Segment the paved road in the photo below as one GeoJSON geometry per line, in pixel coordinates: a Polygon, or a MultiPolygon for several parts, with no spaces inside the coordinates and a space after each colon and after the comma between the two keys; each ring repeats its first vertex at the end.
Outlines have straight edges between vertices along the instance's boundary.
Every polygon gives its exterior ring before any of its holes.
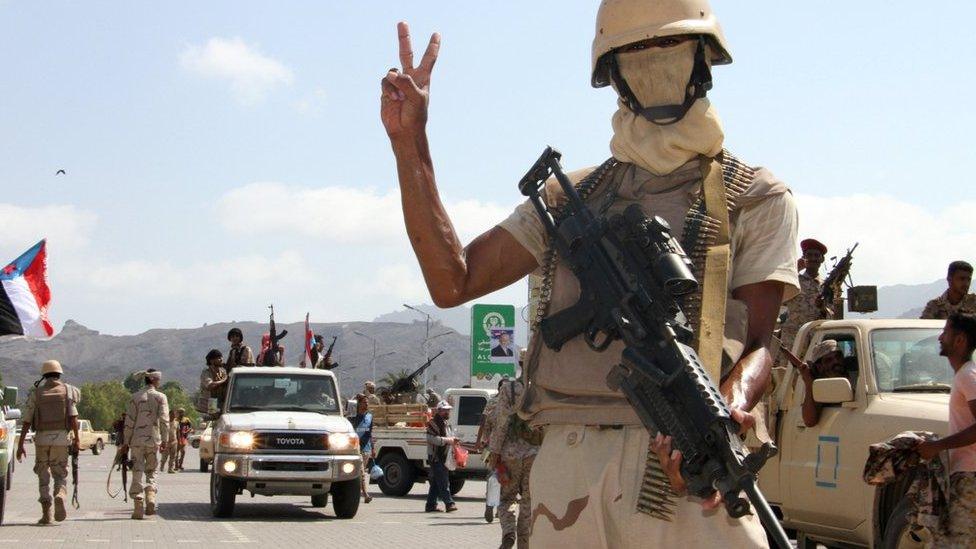
{"type": "MultiPolygon", "coordinates": [[[[468,482],[458,495],[459,512],[428,514],[423,512],[426,485],[418,484],[407,498],[387,498],[373,485],[375,498],[370,505],[361,505],[357,516],[351,520],[336,519],[331,504],[323,509],[313,509],[307,497],[258,497],[239,496],[235,518],[215,520],[209,512],[208,474],[197,472],[198,457],[195,450],[189,450],[186,459],[187,472],[160,475],[159,514],[154,520],[136,521],[129,519],[131,505],[107,496],[105,484],[114,446],[100,456],[93,456],[90,451],[83,452],[80,459],[79,511],[69,507],[68,519],[62,523],[44,527],[34,525],[40,514],[33,464],[33,448],[29,446],[26,461],[17,464],[12,490],[8,494],[4,525],[0,527],[0,543],[4,547],[77,547],[84,543],[86,547],[190,547],[248,545],[279,548],[321,547],[333,544],[338,547],[377,547],[382,544],[395,549],[422,547],[482,548],[497,547],[500,540],[500,528],[497,521],[488,525],[483,518],[484,482],[468,482]]],[[[120,480],[117,472],[113,482],[118,488],[120,480]]]]}

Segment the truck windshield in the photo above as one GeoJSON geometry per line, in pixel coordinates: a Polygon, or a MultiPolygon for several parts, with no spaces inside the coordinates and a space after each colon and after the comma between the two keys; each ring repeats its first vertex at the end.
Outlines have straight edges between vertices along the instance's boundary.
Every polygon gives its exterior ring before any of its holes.
{"type": "Polygon", "coordinates": [[[898,328],[873,330],[871,336],[874,364],[879,391],[884,392],[945,392],[952,381],[952,370],[946,358],[939,355],[939,348],[938,338],[941,330],[929,328],[898,328]]]}
{"type": "Polygon", "coordinates": [[[320,413],[337,413],[339,409],[335,386],[331,377],[298,374],[260,375],[241,374],[234,377],[232,392],[229,403],[229,412],[274,410],[281,411],[304,411],[320,413]]]}

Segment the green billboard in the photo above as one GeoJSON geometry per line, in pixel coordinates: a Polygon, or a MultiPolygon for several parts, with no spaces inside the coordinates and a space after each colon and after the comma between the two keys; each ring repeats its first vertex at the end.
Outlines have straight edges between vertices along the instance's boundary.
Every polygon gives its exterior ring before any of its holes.
{"type": "Polygon", "coordinates": [[[472,309],[471,347],[471,383],[473,387],[495,387],[502,376],[515,377],[518,355],[518,348],[515,343],[515,309],[514,305],[475,304],[472,309]]]}

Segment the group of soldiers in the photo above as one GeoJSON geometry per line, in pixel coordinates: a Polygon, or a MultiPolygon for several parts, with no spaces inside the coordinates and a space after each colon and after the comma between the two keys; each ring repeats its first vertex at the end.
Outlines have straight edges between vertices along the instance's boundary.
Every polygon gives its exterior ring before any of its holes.
{"type": "MultiPolygon", "coordinates": [[[[34,428],[35,460],[34,472],[38,475],[41,516],[37,524],[48,525],[55,521],[63,521],[66,517],[67,479],[68,455],[79,452],[78,407],[81,397],[79,389],[61,380],[64,373],[62,365],[57,360],[48,360],[41,365],[41,378],[29,395],[24,408],[23,433],[34,428]]],[[[156,496],[158,488],[156,477],[159,452],[169,456],[170,444],[177,444],[170,426],[170,415],[167,397],[159,389],[162,378],[160,371],[150,369],[140,373],[144,386],[132,395],[126,407],[125,420],[119,451],[119,455],[128,455],[131,462],[132,477],[129,490],[134,506],[132,518],[137,520],[156,513],[156,496]]],[[[23,436],[18,439],[17,458],[21,462],[26,454],[23,436]]]]}

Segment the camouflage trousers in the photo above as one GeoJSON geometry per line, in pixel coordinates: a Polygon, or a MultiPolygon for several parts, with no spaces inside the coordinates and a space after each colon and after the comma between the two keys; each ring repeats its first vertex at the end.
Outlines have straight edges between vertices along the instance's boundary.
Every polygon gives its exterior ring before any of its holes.
{"type": "Polygon", "coordinates": [[[530,482],[532,497],[532,544],[537,547],[582,548],[613,548],[680,547],[684,549],[724,547],[767,547],[766,535],[757,517],[753,515],[731,520],[722,508],[704,511],[696,498],[679,497],[674,500],[674,513],[670,521],[659,520],[637,511],[637,499],[642,482],[649,445],[649,434],[641,427],[606,428],[578,425],[550,425],[534,464],[530,482]]]}
{"type": "Polygon", "coordinates": [[[158,492],[156,477],[158,460],[157,459],[157,453],[158,447],[153,446],[130,447],[130,457],[132,461],[132,475],[129,492],[130,496],[135,500],[142,500],[144,496],[144,492],[151,489],[154,492],[158,492]]]}
{"type": "Polygon", "coordinates": [[[934,547],[940,548],[972,548],[976,543],[976,472],[957,472],[950,475],[949,515],[948,536],[936,536],[934,540],[934,547]]]}
{"type": "Polygon", "coordinates": [[[176,444],[169,444],[164,451],[160,452],[159,469],[162,472],[169,464],[169,471],[173,471],[177,465],[177,458],[178,448],[176,444]]]}
{"type": "Polygon", "coordinates": [[[507,483],[501,485],[498,515],[503,535],[510,534],[517,535],[518,547],[523,548],[528,547],[529,538],[531,534],[531,502],[529,480],[535,456],[530,456],[525,458],[503,459],[509,478],[507,483]],[[513,508],[518,505],[518,511],[517,515],[513,508]]]}
{"type": "Polygon", "coordinates": [[[36,446],[35,464],[33,470],[38,477],[39,489],[39,502],[43,505],[50,505],[53,500],[50,485],[53,477],[54,483],[53,496],[64,499],[67,495],[68,455],[69,446],[42,446],[36,446]]]}

